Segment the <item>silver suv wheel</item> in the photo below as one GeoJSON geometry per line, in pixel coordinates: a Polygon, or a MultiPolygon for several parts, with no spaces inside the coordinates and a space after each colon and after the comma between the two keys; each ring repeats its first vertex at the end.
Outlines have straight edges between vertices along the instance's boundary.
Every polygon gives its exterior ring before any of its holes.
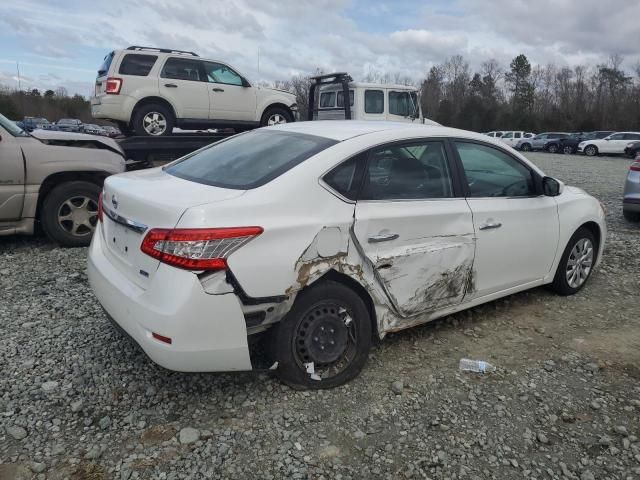
{"type": "Polygon", "coordinates": [[[287,119],[282,115],[278,113],[274,113],[268,117],[267,124],[269,126],[280,124],[284,124],[287,123],[287,119]]]}
{"type": "Polygon", "coordinates": [[[59,208],[57,217],[60,227],[71,235],[81,237],[91,235],[95,229],[98,218],[98,207],[94,200],[85,196],[75,196],[65,201],[59,208]]]}
{"type": "Polygon", "coordinates": [[[159,112],[152,111],[147,113],[143,118],[143,127],[147,134],[153,136],[158,136],[162,135],[165,131],[167,127],[167,121],[163,114],[159,112]]]}

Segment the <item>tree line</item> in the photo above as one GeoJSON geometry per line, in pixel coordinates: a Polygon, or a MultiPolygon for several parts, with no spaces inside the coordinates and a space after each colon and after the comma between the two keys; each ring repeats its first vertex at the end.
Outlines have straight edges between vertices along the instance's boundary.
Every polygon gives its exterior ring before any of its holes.
{"type": "MultiPolygon", "coordinates": [[[[370,72],[357,80],[381,83],[412,84],[419,88],[421,104],[424,116],[447,126],[477,131],[513,129],[537,132],[548,130],[570,131],[609,130],[640,130],[640,63],[636,65],[631,73],[622,68],[622,57],[613,54],[606,62],[593,66],[560,67],[553,64],[532,66],[525,55],[516,56],[506,68],[494,59],[483,61],[477,71],[472,70],[468,61],[459,55],[454,55],[442,63],[431,67],[424,79],[418,82],[400,73],[370,72]]],[[[52,121],[66,116],[92,123],[89,100],[79,95],[69,96],[64,88],[42,92],[38,90],[18,91],[0,87],[0,112],[9,118],[21,119],[25,116],[43,116],[52,121]]],[[[310,76],[323,73],[319,70],[313,74],[294,76],[288,79],[274,82],[275,86],[295,93],[302,120],[306,119],[310,76]]]]}

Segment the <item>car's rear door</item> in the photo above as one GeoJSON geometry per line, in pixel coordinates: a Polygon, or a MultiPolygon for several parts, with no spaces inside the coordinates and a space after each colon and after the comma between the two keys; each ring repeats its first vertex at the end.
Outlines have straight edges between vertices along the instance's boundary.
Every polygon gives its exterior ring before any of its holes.
{"type": "Polygon", "coordinates": [[[471,210],[459,191],[460,187],[450,163],[447,143],[443,140],[419,140],[383,145],[370,152],[355,212],[354,232],[361,249],[374,268],[375,273],[395,308],[404,316],[410,316],[460,303],[469,289],[474,257],[474,234],[471,210]]]}
{"type": "Polygon", "coordinates": [[[539,280],[550,272],[558,248],[559,226],[556,198],[541,195],[537,190],[534,172],[523,162],[505,150],[480,142],[464,140],[453,141],[467,187],[467,201],[473,213],[473,222],[477,238],[474,266],[475,276],[474,297],[480,297],[539,280]]]}
{"type": "Polygon", "coordinates": [[[22,212],[24,200],[25,182],[25,166],[21,148],[16,138],[0,126],[0,222],[20,219],[22,212]]]}
{"type": "Polygon", "coordinates": [[[204,120],[209,118],[209,98],[208,87],[202,61],[192,58],[168,57],[161,71],[158,81],[158,90],[161,96],[169,101],[174,107],[179,118],[204,120]]]}

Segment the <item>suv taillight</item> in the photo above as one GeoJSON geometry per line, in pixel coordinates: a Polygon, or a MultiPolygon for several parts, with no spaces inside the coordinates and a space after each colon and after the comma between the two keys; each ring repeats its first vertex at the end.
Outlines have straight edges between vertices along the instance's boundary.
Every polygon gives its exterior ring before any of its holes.
{"type": "Polygon", "coordinates": [[[196,229],[153,229],[148,232],[143,241],[141,247],[142,252],[167,264],[180,268],[191,270],[223,270],[227,268],[227,259],[229,255],[264,231],[262,227],[251,226],[247,227],[196,229]]]}
{"type": "Polygon", "coordinates": [[[104,215],[103,206],[103,192],[100,192],[98,202],[98,218],[99,222],[103,222],[104,215]]]}
{"type": "Polygon", "coordinates": [[[635,161],[631,164],[630,169],[632,171],[640,171],[640,156],[638,157],[637,157],[635,161]]]}
{"type": "Polygon", "coordinates": [[[120,78],[110,77],[106,79],[105,94],[115,94],[115,95],[119,94],[122,86],[123,80],[120,78]]]}

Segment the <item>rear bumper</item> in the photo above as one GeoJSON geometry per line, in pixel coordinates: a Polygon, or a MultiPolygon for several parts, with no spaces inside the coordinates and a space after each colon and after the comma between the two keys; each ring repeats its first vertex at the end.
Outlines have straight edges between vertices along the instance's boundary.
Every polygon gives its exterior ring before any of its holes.
{"type": "Polygon", "coordinates": [[[129,122],[130,120],[132,110],[135,103],[134,99],[126,95],[102,95],[99,97],[91,97],[91,113],[93,118],[114,120],[118,121],[129,122]]]}
{"type": "Polygon", "coordinates": [[[93,237],[88,256],[88,277],[95,295],[111,319],[134,340],[152,361],[167,369],[188,372],[201,372],[251,370],[245,322],[238,298],[232,293],[213,295],[205,293],[196,274],[161,265],[146,291],[134,284],[114,266],[104,252],[102,229],[98,228],[93,237]],[[154,338],[152,332],[171,338],[171,345],[154,338]]]}
{"type": "Polygon", "coordinates": [[[624,211],[633,212],[639,212],[640,214],[640,198],[624,198],[623,201],[623,209],[624,211]]]}

